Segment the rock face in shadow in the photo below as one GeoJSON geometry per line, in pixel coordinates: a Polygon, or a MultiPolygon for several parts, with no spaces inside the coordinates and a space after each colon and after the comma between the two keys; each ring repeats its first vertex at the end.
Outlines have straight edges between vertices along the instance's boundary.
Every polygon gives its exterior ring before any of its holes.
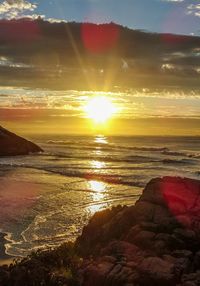
{"type": "Polygon", "coordinates": [[[43,151],[40,147],[33,143],[23,138],[16,135],[17,134],[12,133],[0,126],[0,156],[7,156],[26,155],[33,153],[41,152],[43,151]]]}
{"type": "Polygon", "coordinates": [[[139,285],[144,286],[163,285],[180,285],[189,286],[200,285],[200,181],[188,179],[166,177],[161,179],[153,179],[146,187],[141,197],[137,202],[135,206],[129,207],[118,207],[95,214],[83,231],[82,235],[77,239],[76,246],[80,255],[84,257],[84,261],[82,267],[79,272],[81,279],[81,285],[88,286],[110,286],[114,285],[123,286],[139,285]]]}

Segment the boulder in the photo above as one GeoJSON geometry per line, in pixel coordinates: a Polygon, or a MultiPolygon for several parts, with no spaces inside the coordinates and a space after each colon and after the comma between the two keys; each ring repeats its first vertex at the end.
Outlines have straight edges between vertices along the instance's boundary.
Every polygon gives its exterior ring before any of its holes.
{"type": "Polygon", "coordinates": [[[0,156],[7,156],[26,155],[33,153],[41,152],[43,151],[40,147],[33,143],[7,130],[0,126],[0,156]]]}

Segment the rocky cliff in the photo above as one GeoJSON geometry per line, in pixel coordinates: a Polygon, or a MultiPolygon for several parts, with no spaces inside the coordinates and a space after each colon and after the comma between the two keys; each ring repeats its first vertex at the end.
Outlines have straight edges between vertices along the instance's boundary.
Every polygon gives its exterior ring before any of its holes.
{"type": "Polygon", "coordinates": [[[122,206],[117,207],[97,213],[93,216],[88,225],[84,227],[82,234],[77,240],[74,245],[66,244],[57,249],[35,254],[19,263],[9,266],[0,269],[0,285],[49,285],[114,286],[191,286],[200,285],[200,181],[180,178],[165,177],[151,180],[144,190],[142,195],[135,205],[130,207],[122,206]]]}
{"type": "Polygon", "coordinates": [[[153,179],[146,187],[141,197],[137,202],[135,206],[129,207],[119,207],[96,214],[84,229],[82,235],[78,239],[76,243],[80,253],[85,259],[80,272],[81,281],[83,286],[113,285],[126,286],[141,285],[145,286],[166,285],[182,285],[189,286],[200,285],[200,181],[188,179],[166,177],[161,179],[153,179]]]}
{"type": "Polygon", "coordinates": [[[42,150],[40,147],[33,143],[23,138],[16,135],[17,134],[12,133],[0,126],[0,156],[8,156],[23,155],[27,155],[31,153],[42,152],[42,150]]]}

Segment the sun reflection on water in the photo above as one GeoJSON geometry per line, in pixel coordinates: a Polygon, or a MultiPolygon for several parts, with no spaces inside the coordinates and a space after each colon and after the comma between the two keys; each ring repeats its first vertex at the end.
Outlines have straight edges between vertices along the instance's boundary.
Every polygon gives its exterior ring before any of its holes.
{"type": "Polygon", "coordinates": [[[97,161],[92,161],[91,164],[92,167],[96,169],[100,169],[105,168],[105,162],[97,161]]]}
{"type": "MultiPolygon", "coordinates": [[[[93,203],[87,208],[90,213],[93,214],[98,211],[107,207],[108,206],[106,202],[104,201],[107,193],[107,187],[106,183],[100,181],[94,180],[90,180],[89,182],[88,180],[88,185],[91,192],[91,195],[93,203]]],[[[105,162],[96,160],[92,160],[90,164],[91,164],[92,168],[97,169],[98,173],[101,169],[105,168],[106,164],[105,162]]],[[[94,142],[98,144],[108,144],[108,142],[107,138],[103,135],[99,135],[95,137],[94,142]]],[[[100,149],[96,150],[95,149],[95,153],[98,157],[98,155],[102,155],[102,150],[100,149]]]]}
{"type": "Polygon", "coordinates": [[[92,215],[99,211],[100,211],[108,207],[108,204],[106,203],[101,203],[103,204],[98,204],[92,205],[87,208],[88,212],[92,215]]]}
{"type": "MultiPolygon", "coordinates": [[[[106,165],[105,162],[96,160],[92,160],[90,163],[92,168],[95,169],[97,169],[99,171],[102,169],[104,169],[106,165]]],[[[108,142],[107,137],[106,137],[103,135],[98,135],[94,138],[94,142],[98,144],[108,144],[108,142]]],[[[95,148],[94,155],[98,157],[97,158],[103,154],[103,151],[101,146],[98,146],[95,148]]]]}
{"type": "Polygon", "coordinates": [[[97,137],[96,135],[95,142],[95,143],[102,144],[108,144],[108,142],[107,137],[106,137],[103,135],[98,135],[97,137]]]}
{"type": "Polygon", "coordinates": [[[93,180],[88,182],[89,184],[89,188],[91,191],[92,201],[93,199],[94,204],[93,204],[88,207],[88,211],[92,214],[93,214],[98,211],[104,207],[106,207],[106,203],[104,203],[105,196],[106,190],[106,184],[102,182],[93,180]]]}
{"type": "MultiPolygon", "coordinates": [[[[96,149],[94,153],[96,154],[94,155],[101,155],[102,153],[102,151],[98,149],[97,150],[96,149]]],[[[99,148],[98,146],[97,148],[99,148]]]]}
{"type": "Polygon", "coordinates": [[[98,181],[89,181],[89,185],[90,189],[93,193],[92,192],[93,198],[93,200],[96,201],[100,201],[104,198],[105,194],[104,194],[106,190],[106,186],[105,183],[98,181]]]}

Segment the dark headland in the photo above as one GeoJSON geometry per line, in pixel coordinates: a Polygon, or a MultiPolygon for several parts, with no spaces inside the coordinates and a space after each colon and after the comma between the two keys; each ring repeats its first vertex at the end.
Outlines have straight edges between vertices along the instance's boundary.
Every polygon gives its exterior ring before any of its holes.
{"type": "Polygon", "coordinates": [[[200,285],[200,181],[183,178],[164,177],[151,180],[144,190],[142,195],[135,205],[130,207],[122,206],[96,213],[91,219],[88,225],[84,227],[82,234],[74,243],[66,243],[56,249],[32,254],[31,256],[9,266],[0,267],[0,286],[56,285],[113,286],[191,286],[200,285]]]}
{"type": "Polygon", "coordinates": [[[40,147],[33,143],[21,137],[20,137],[13,133],[7,130],[0,126],[0,156],[7,156],[26,155],[33,153],[42,152],[42,150],[40,147]]]}

